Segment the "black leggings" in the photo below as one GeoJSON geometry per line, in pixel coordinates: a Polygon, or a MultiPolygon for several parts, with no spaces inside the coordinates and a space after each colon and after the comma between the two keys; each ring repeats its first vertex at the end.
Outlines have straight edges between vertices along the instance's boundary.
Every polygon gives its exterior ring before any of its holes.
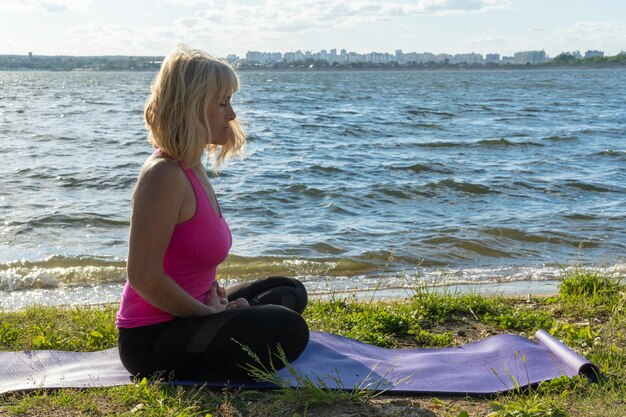
{"type": "Polygon", "coordinates": [[[242,347],[246,346],[257,355],[262,365],[268,367],[271,362],[276,370],[284,366],[277,358],[277,347],[280,346],[289,362],[295,360],[307,346],[309,334],[308,327],[301,314],[307,304],[307,294],[305,288],[298,280],[282,277],[270,277],[265,279],[244,283],[227,289],[228,298],[232,300],[242,297],[250,302],[250,307],[229,310],[211,315],[175,319],[164,323],[128,329],[119,328],[118,346],[122,363],[131,374],[141,377],[158,376],[167,379],[183,379],[209,381],[247,381],[251,378],[243,367],[248,364],[260,367],[242,347]]]}

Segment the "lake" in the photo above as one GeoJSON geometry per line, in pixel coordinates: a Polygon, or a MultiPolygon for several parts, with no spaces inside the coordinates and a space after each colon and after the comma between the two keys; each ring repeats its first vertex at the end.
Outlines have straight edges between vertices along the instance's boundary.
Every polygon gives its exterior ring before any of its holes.
{"type": "MultiPolygon", "coordinates": [[[[250,277],[283,274],[300,277],[312,293],[355,291],[382,296],[399,296],[416,285],[480,285],[488,289],[526,293],[552,292],[565,267],[580,266],[626,272],[626,69],[537,69],[529,70],[357,71],[241,72],[242,88],[232,103],[249,135],[244,159],[234,159],[217,174],[209,173],[234,238],[230,258],[217,273],[226,284],[250,277]]],[[[143,122],[143,108],[155,72],[0,72],[0,308],[11,309],[31,304],[85,304],[117,301],[124,281],[130,197],[141,164],[151,152],[143,122]]]]}

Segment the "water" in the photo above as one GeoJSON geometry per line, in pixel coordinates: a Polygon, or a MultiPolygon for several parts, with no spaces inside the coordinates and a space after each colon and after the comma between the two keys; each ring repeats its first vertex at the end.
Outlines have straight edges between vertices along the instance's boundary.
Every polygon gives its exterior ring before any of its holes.
{"type": "MultiPolygon", "coordinates": [[[[377,289],[378,294],[396,294],[416,284],[488,284],[488,288],[532,292],[554,291],[553,281],[562,275],[562,266],[582,265],[624,271],[626,242],[626,70],[622,69],[512,71],[242,72],[242,89],[233,103],[249,134],[245,159],[233,161],[212,180],[234,237],[232,255],[219,273],[225,282],[276,273],[299,276],[313,292],[377,289]]],[[[124,281],[130,195],[141,163],[150,153],[141,112],[154,72],[0,72],[0,308],[19,308],[32,303],[80,304],[116,301],[124,281]]]]}

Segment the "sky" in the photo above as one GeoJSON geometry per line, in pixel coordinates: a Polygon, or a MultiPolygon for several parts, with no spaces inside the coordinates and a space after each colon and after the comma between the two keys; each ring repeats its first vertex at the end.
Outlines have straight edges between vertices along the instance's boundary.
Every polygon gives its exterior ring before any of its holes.
{"type": "Polygon", "coordinates": [[[602,50],[607,55],[614,55],[626,49],[626,1],[616,0],[237,0],[0,0],[0,54],[71,55],[139,55],[164,56],[180,42],[223,58],[232,53],[244,58],[246,51],[285,52],[298,50],[316,52],[335,48],[359,53],[378,52],[394,53],[398,48],[404,52],[459,53],[496,53],[511,57],[517,51],[543,50],[551,57],[567,51],[602,50]]]}

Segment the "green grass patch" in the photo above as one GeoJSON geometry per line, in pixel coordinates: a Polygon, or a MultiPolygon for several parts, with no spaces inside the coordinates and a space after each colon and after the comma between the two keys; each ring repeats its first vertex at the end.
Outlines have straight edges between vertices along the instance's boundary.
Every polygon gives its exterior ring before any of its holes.
{"type": "Polygon", "coordinates": [[[601,314],[609,314],[619,301],[624,290],[624,284],[621,275],[614,273],[603,274],[597,271],[576,267],[565,276],[559,288],[559,296],[564,307],[570,315],[581,317],[592,315],[597,316],[601,314]]]}
{"type": "Polygon", "coordinates": [[[108,416],[119,415],[202,417],[215,413],[237,415],[238,409],[245,410],[249,394],[237,393],[237,400],[234,401],[233,393],[214,391],[201,387],[184,388],[150,383],[144,379],[128,386],[99,389],[90,389],[80,390],[76,389],[46,390],[23,394],[8,394],[0,402],[0,415],[6,415],[65,416],[69,415],[84,416],[108,416]]]}
{"type": "Polygon", "coordinates": [[[0,350],[49,349],[76,351],[95,351],[115,347],[117,343],[117,330],[115,326],[115,314],[118,306],[108,305],[106,306],[63,308],[38,306],[29,308],[23,311],[0,313],[0,350]]]}
{"type": "Polygon", "coordinates": [[[392,304],[384,303],[361,303],[353,299],[332,299],[328,301],[313,301],[307,308],[305,316],[312,330],[324,331],[341,335],[379,346],[390,348],[413,344],[424,346],[444,346],[451,342],[451,336],[445,332],[441,333],[426,330],[422,327],[429,324],[421,320],[419,311],[413,304],[399,303],[392,304]]]}

